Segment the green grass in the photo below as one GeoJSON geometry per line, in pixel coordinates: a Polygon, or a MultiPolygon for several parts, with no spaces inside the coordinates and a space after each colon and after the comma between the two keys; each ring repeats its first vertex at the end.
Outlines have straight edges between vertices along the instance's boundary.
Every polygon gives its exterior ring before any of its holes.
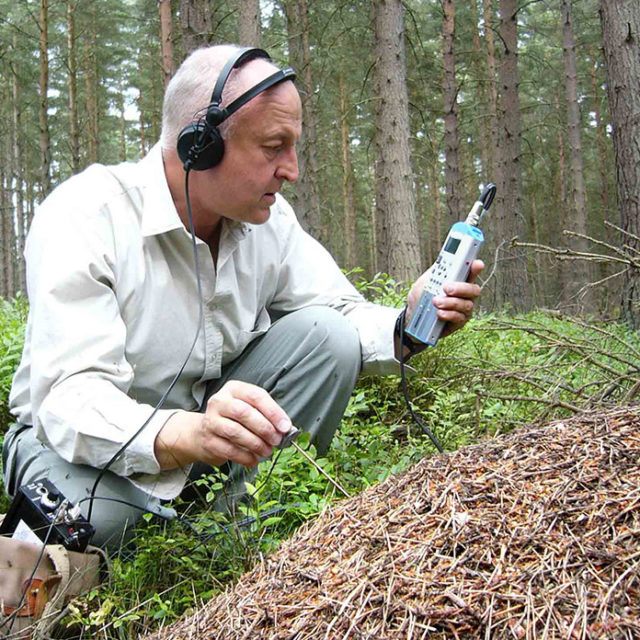
{"type": "MultiPolygon", "coordinates": [[[[533,313],[519,317],[480,315],[465,328],[411,361],[415,373],[409,377],[409,393],[416,411],[449,451],[519,426],[565,416],[586,408],[633,401],[640,384],[640,339],[622,325],[590,323],[554,314],[533,313]]],[[[253,517],[255,521],[241,528],[206,505],[196,511],[178,503],[176,508],[184,514],[184,520],[165,524],[146,522],[139,529],[132,552],[113,561],[109,578],[100,588],[74,602],[66,621],[66,637],[129,638],[168,622],[208,600],[304,523],[342,495],[318,470],[290,447],[282,453],[273,469],[270,461],[262,464],[250,490],[258,489],[253,500],[243,507],[242,518],[253,517]]],[[[399,376],[361,379],[348,406],[342,425],[326,458],[315,460],[324,470],[352,495],[436,452],[434,446],[411,419],[400,390],[399,376]]],[[[3,303],[0,308],[3,352],[2,402],[5,406],[12,368],[17,362],[25,306],[20,301],[15,304],[3,303]]],[[[358,286],[370,298],[400,307],[406,290],[384,275],[358,286]]],[[[221,479],[212,476],[204,488],[211,504],[221,479]]],[[[304,434],[299,442],[307,445],[304,434]]]]}

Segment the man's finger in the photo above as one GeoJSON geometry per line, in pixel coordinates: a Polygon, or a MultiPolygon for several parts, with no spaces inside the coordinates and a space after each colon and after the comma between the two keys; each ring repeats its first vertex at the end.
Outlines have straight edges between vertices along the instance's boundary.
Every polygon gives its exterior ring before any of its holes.
{"type": "Polygon", "coordinates": [[[269,394],[269,393],[260,387],[247,383],[241,383],[234,381],[231,390],[235,398],[240,399],[249,404],[259,411],[280,434],[288,433],[292,425],[291,421],[286,413],[269,394]]]}

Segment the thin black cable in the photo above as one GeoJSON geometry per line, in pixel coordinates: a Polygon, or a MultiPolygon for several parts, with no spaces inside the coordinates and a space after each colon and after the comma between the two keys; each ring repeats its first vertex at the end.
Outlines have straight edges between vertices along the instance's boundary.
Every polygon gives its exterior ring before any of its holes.
{"type": "Polygon", "coordinates": [[[127,441],[123,444],[102,469],[98,475],[92,489],[90,496],[90,503],[87,519],[90,523],[93,507],[93,501],[98,485],[110,467],[142,432],[163,405],[183,372],[192,354],[200,334],[203,317],[204,313],[199,261],[189,193],[189,181],[190,165],[185,167],[185,195],[188,219],[194,257],[199,304],[199,314],[196,332],[189,351],[180,368],[148,418],[127,441]]]}
{"type": "Polygon", "coordinates": [[[408,392],[405,366],[404,343],[404,327],[407,308],[405,307],[401,313],[403,317],[399,323],[400,360],[401,384],[404,398],[408,409],[414,421],[431,440],[435,447],[440,453],[444,453],[444,449],[436,437],[432,432],[421,420],[415,412],[412,407],[408,392]]]}

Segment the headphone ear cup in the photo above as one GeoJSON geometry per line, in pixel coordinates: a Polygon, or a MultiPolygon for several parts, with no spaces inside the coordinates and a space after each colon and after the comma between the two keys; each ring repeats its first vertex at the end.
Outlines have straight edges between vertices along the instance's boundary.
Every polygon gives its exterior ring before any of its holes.
{"type": "Polygon", "coordinates": [[[186,169],[188,163],[190,170],[202,171],[216,166],[221,160],[224,154],[224,142],[217,127],[211,127],[204,121],[197,121],[188,125],[179,133],[177,144],[177,152],[186,169]]]}

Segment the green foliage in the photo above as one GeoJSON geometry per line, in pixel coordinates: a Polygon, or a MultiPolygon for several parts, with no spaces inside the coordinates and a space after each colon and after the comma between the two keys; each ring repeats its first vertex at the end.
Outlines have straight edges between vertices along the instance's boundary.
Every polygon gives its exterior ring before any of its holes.
{"type": "MultiPolygon", "coordinates": [[[[195,509],[193,504],[175,502],[182,519],[168,523],[144,520],[133,543],[113,560],[107,582],[71,605],[63,633],[98,638],[129,638],[166,624],[211,598],[303,524],[342,496],[325,473],[352,495],[405,469],[436,450],[430,440],[412,420],[401,393],[399,376],[361,378],[349,404],[339,431],[326,458],[319,458],[305,433],[296,441],[316,463],[309,462],[295,448],[288,448],[261,464],[256,475],[246,486],[250,499],[240,504],[235,519],[212,508],[226,478],[217,474],[199,481],[206,502],[195,509]]],[[[409,395],[416,413],[449,451],[525,424],[566,416],[583,409],[631,401],[640,385],[640,338],[622,325],[599,325],[556,314],[538,312],[518,317],[482,315],[470,321],[467,327],[411,360],[412,373],[408,377],[409,395]]],[[[2,387],[4,407],[12,372],[18,362],[25,318],[25,303],[21,299],[0,305],[2,387]]],[[[403,304],[407,288],[383,273],[365,282],[357,270],[348,274],[368,299],[398,307],[403,304]]]]}
{"type": "Polygon", "coordinates": [[[4,433],[11,420],[7,407],[9,393],[14,372],[21,358],[27,309],[26,301],[20,296],[11,302],[0,299],[0,438],[4,433]]]}
{"type": "Polygon", "coordinates": [[[397,282],[396,280],[386,273],[377,273],[370,281],[363,277],[363,269],[357,268],[350,271],[346,274],[353,283],[358,291],[368,300],[382,305],[401,308],[404,304],[408,291],[408,287],[406,283],[397,282]]]}

